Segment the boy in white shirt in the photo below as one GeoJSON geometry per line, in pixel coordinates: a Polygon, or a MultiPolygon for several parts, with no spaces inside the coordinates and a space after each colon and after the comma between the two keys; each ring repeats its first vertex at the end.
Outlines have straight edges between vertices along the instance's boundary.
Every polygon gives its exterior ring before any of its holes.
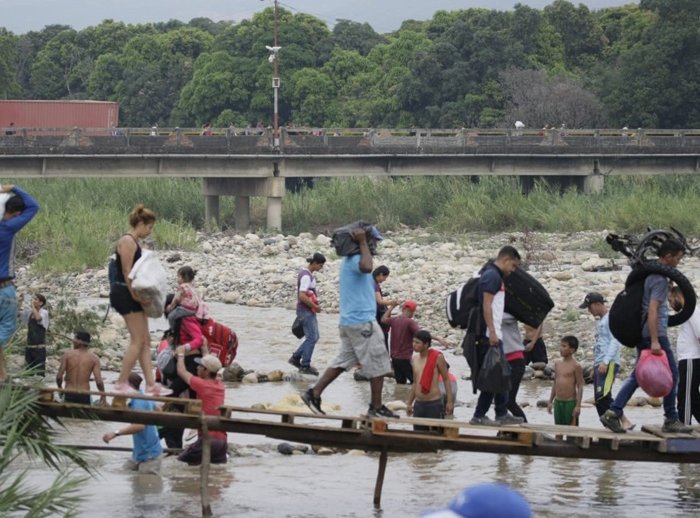
{"type": "MultiPolygon", "coordinates": [[[[691,417],[695,418],[696,422],[700,423],[700,307],[696,306],[695,310],[690,319],[681,325],[677,341],[677,354],[679,362],[678,410],[680,420],[687,425],[691,425],[691,417]]],[[[669,293],[669,303],[675,311],[680,311],[684,304],[684,296],[679,287],[673,286],[669,293]]]]}

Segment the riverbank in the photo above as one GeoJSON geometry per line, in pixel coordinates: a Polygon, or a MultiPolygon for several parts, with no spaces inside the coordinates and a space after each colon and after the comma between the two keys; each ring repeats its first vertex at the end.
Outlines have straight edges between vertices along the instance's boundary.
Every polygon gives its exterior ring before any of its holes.
{"type": "MultiPolygon", "coordinates": [[[[422,229],[404,229],[386,232],[375,260],[375,267],[385,263],[392,273],[382,287],[389,297],[401,300],[414,299],[418,304],[416,318],[422,326],[456,346],[461,345],[462,331],[449,328],[445,317],[444,304],[446,295],[461,284],[504,244],[514,244],[525,259],[529,270],[547,289],[556,304],[544,325],[544,336],[551,358],[558,357],[558,339],[565,334],[575,334],[582,343],[578,357],[585,363],[591,361],[595,327],[593,318],[578,307],[588,291],[599,291],[611,302],[622,287],[629,268],[624,257],[599,257],[600,244],[607,232],[581,232],[566,234],[522,233],[442,235],[422,229]]],[[[340,260],[330,246],[330,236],[325,234],[273,235],[224,233],[197,233],[197,250],[161,250],[159,255],[170,275],[171,288],[175,288],[176,270],[183,265],[191,265],[197,272],[195,283],[205,300],[252,307],[294,309],[296,272],[314,252],[321,251],[329,260],[317,276],[323,312],[334,314],[338,311],[338,277],[340,260]]],[[[58,293],[108,303],[108,285],[106,268],[86,270],[76,274],[35,274],[29,265],[18,270],[19,290],[45,293],[50,298],[58,293]]],[[[111,311],[108,325],[99,338],[106,346],[106,368],[117,366],[126,341],[126,332],[120,317],[111,311]]],[[[700,260],[689,256],[681,264],[681,269],[694,284],[700,279],[700,260]]],[[[633,352],[625,348],[623,356],[623,376],[633,360],[633,352]]],[[[605,256],[615,255],[603,250],[605,256]]]]}

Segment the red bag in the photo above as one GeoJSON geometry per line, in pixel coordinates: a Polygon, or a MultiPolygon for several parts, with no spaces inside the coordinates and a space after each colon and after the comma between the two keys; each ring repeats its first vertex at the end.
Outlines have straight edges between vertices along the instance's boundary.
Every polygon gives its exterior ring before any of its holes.
{"type": "Polygon", "coordinates": [[[651,397],[664,397],[671,392],[673,385],[673,377],[666,353],[662,350],[660,355],[653,355],[651,349],[642,349],[640,355],[640,357],[635,368],[635,374],[638,385],[651,397]]]}
{"type": "Polygon", "coordinates": [[[210,353],[216,355],[219,359],[224,367],[229,366],[237,355],[238,341],[236,333],[228,327],[222,324],[216,322],[212,319],[209,319],[201,325],[203,335],[207,340],[210,353]]]}

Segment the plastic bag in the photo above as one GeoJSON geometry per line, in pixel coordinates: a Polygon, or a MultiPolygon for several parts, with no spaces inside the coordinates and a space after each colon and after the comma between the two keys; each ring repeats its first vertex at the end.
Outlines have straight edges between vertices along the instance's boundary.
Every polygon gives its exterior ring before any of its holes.
{"type": "Polygon", "coordinates": [[[476,388],[481,391],[496,394],[510,391],[510,367],[498,347],[489,346],[484,358],[480,366],[476,384],[476,388]]]}
{"type": "Polygon", "coordinates": [[[162,316],[164,311],[167,286],[167,275],[155,252],[144,250],[141,257],[133,266],[129,276],[132,281],[132,289],[138,298],[143,308],[146,315],[151,318],[158,318],[162,316]]]}
{"type": "Polygon", "coordinates": [[[173,377],[176,372],[176,361],[174,351],[172,346],[168,345],[159,351],[156,356],[156,364],[162,375],[166,377],[173,377]]]}
{"type": "Polygon", "coordinates": [[[303,327],[304,319],[301,317],[297,316],[294,321],[291,329],[294,336],[300,339],[304,337],[305,335],[303,327]]]}
{"type": "Polygon", "coordinates": [[[641,350],[639,359],[635,368],[635,375],[639,386],[651,397],[664,397],[671,392],[673,385],[673,377],[666,353],[662,350],[660,355],[654,355],[650,348],[641,350]]]}

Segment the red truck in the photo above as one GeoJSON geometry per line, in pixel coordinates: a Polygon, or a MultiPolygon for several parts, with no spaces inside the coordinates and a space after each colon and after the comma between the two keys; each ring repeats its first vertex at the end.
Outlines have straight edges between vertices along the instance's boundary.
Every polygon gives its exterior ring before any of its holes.
{"type": "Polygon", "coordinates": [[[84,129],[104,129],[100,134],[105,134],[104,128],[118,128],[119,105],[115,102],[83,100],[68,101],[64,100],[0,100],[0,132],[5,135],[17,134],[42,135],[65,134],[67,129],[79,128],[84,129]]]}

